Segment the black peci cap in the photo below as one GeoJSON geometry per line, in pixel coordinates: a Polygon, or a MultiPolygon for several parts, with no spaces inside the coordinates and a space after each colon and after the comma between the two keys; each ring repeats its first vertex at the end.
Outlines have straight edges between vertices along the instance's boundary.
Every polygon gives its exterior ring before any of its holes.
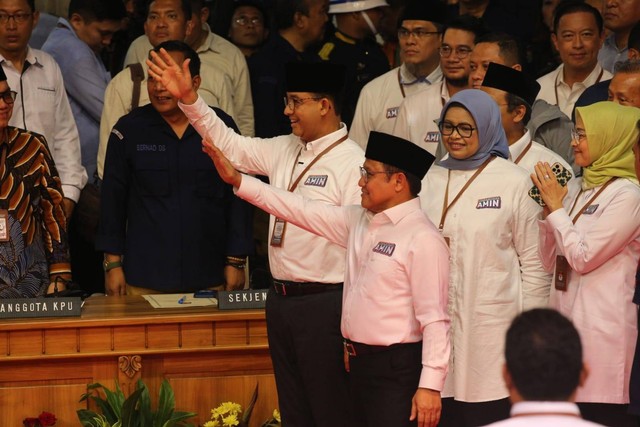
{"type": "Polygon", "coordinates": [[[432,154],[415,144],[404,139],[391,135],[375,131],[371,131],[369,135],[365,156],[367,159],[378,161],[385,164],[396,167],[404,171],[412,174],[422,180],[436,158],[432,154]]]}

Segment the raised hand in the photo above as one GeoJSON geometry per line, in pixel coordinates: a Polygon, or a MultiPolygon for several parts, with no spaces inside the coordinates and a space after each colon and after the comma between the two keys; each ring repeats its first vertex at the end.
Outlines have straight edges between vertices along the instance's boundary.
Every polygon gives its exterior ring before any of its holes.
{"type": "Polygon", "coordinates": [[[202,142],[203,151],[211,158],[219,174],[223,181],[235,187],[240,187],[242,176],[234,167],[231,163],[217,147],[212,142],[205,138],[202,142]]]}
{"type": "Polygon", "coordinates": [[[149,74],[153,79],[158,81],[175,97],[185,104],[193,104],[197,99],[197,94],[193,87],[192,77],[189,68],[190,59],[186,59],[181,66],[177,64],[168,52],[163,48],[157,53],[152,50],[150,54],[151,58],[146,60],[149,74]]]}

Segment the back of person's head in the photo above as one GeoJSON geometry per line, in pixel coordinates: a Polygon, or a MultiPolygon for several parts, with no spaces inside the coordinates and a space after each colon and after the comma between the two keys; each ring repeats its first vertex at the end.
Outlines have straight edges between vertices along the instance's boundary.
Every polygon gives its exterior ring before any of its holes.
{"type": "Polygon", "coordinates": [[[489,43],[496,44],[499,49],[499,53],[505,62],[505,65],[511,67],[517,64],[522,64],[520,50],[518,43],[514,37],[508,34],[501,32],[490,32],[485,34],[478,36],[475,41],[476,44],[485,43],[489,43]]]}
{"type": "Polygon", "coordinates": [[[175,40],[169,40],[161,43],[152,50],[158,52],[163,48],[168,52],[182,52],[184,56],[184,60],[190,59],[189,68],[190,73],[192,77],[199,76],[200,72],[201,62],[198,54],[189,45],[184,42],[175,40]]]}
{"type": "Polygon", "coordinates": [[[640,22],[637,22],[633,27],[630,32],[627,45],[629,49],[634,49],[638,52],[640,52],[640,22]]]}
{"type": "Polygon", "coordinates": [[[506,366],[513,384],[524,400],[531,401],[567,401],[575,391],[579,384],[583,365],[582,346],[578,332],[570,321],[555,310],[539,308],[525,312],[516,317],[507,332],[505,350],[506,366]]]}
{"type": "Polygon", "coordinates": [[[111,0],[71,0],[68,9],[68,16],[71,17],[74,13],[80,15],[86,22],[101,21],[119,21],[126,17],[127,13],[123,2],[111,0]]]}
{"type": "Polygon", "coordinates": [[[625,61],[616,63],[615,68],[615,74],[640,74],[640,60],[629,60],[625,61]]]}
{"type": "Polygon", "coordinates": [[[593,15],[600,34],[604,31],[604,22],[600,11],[582,0],[570,0],[559,3],[554,12],[553,27],[553,32],[557,34],[560,19],[564,16],[569,14],[581,12],[589,13],[593,15]]]}
{"type": "MultiPolygon", "coordinates": [[[[192,15],[192,11],[191,2],[190,0],[177,0],[178,4],[179,2],[179,7],[182,11],[187,21],[191,19],[192,15]]],[[[145,17],[148,16],[149,12],[150,6],[155,0],[150,0],[146,3],[145,12],[145,17]]]]}
{"type": "Polygon", "coordinates": [[[308,15],[311,2],[318,0],[276,0],[276,9],[275,13],[276,21],[276,26],[278,30],[290,28],[294,25],[294,18],[296,13],[299,13],[303,15],[308,15]]]}
{"type": "Polygon", "coordinates": [[[450,29],[455,29],[473,33],[475,37],[475,42],[481,37],[488,33],[489,31],[483,20],[480,18],[475,17],[471,15],[465,14],[466,15],[461,15],[454,18],[447,23],[444,29],[443,34],[450,29]]]}

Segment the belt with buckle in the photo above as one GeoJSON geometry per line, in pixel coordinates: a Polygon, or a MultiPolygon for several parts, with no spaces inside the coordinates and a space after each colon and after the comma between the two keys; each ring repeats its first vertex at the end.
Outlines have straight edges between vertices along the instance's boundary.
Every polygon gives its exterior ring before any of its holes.
{"type": "Polygon", "coordinates": [[[278,295],[287,296],[299,296],[319,293],[336,290],[342,290],[344,284],[340,283],[329,283],[307,282],[298,282],[278,280],[273,279],[273,289],[278,295]]]}
{"type": "Polygon", "coordinates": [[[344,338],[343,343],[345,352],[351,357],[373,354],[394,349],[402,346],[421,345],[423,342],[411,343],[401,343],[393,344],[388,346],[376,345],[371,345],[362,343],[354,342],[344,338]]]}

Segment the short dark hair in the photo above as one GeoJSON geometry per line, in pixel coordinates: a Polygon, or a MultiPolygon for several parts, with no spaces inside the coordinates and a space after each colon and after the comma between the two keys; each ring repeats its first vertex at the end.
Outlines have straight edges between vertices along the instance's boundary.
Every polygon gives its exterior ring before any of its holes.
{"type": "Polygon", "coordinates": [[[514,385],[523,398],[530,401],[566,401],[578,387],[583,366],[582,346],[578,332],[571,321],[553,309],[539,308],[522,313],[514,319],[506,334],[505,355],[506,365],[514,385]]]}
{"type": "Polygon", "coordinates": [[[158,52],[163,48],[168,52],[183,52],[185,59],[190,59],[189,68],[192,77],[199,76],[200,72],[201,62],[198,54],[187,44],[181,41],[175,40],[170,40],[161,43],[152,50],[158,52]]]}
{"type": "Polygon", "coordinates": [[[489,31],[483,20],[468,14],[455,17],[446,24],[442,33],[444,37],[444,35],[448,29],[456,29],[469,32],[474,34],[474,44],[477,39],[485,35],[489,31]]]}
{"type": "Polygon", "coordinates": [[[33,13],[34,12],[36,11],[35,3],[35,0],[26,0],[28,5],[33,13]]]}
{"type": "Polygon", "coordinates": [[[335,93],[322,92],[316,92],[312,93],[313,97],[320,98],[326,98],[330,100],[333,104],[336,115],[341,115],[342,111],[343,97],[343,91],[341,90],[335,93]]]}
{"type": "MultiPolygon", "coordinates": [[[[190,20],[192,16],[192,9],[190,0],[180,0],[180,8],[185,16],[185,20],[190,20]]],[[[147,17],[149,13],[150,6],[150,4],[157,0],[148,0],[146,4],[144,17],[147,17]]]]}
{"type": "Polygon", "coordinates": [[[75,13],[81,16],[84,20],[89,22],[98,21],[119,21],[127,16],[126,8],[122,1],[106,0],[71,0],[68,9],[68,17],[75,13]]]}
{"type": "Polygon", "coordinates": [[[593,15],[600,34],[604,31],[604,25],[603,18],[599,10],[582,0],[567,0],[569,1],[564,1],[558,4],[554,12],[553,25],[553,33],[557,33],[560,19],[567,14],[582,12],[590,13],[593,15]]]}
{"type": "Polygon", "coordinates": [[[420,192],[422,188],[422,181],[417,176],[412,173],[406,171],[397,167],[391,165],[385,164],[385,171],[387,172],[388,176],[392,174],[399,173],[403,173],[407,179],[408,184],[410,192],[413,197],[417,197],[420,192]]]}
{"type": "Polygon", "coordinates": [[[299,13],[308,16],[310,4],[319,0],[277,0],[275,9],[276,25],[278,30],[289,28],[293,26],[294,22],[294,14],[299,13]]]}
{"type": "Polygon", "coordinates": [[[259,11],[262,16],[265,27],[269,27],[269,16],[264,6],[261,1],[257,0],[235,0],[233,4],[230,15],[231,18],[238,8],[243,7],[252,7],[259,11]]]}
{"type": "Polygon", "coordinates": [[[523,118],[523,124],[526,125],[530,121],[532,112],[532,106],[526,101],[522,98],[510,92],[506,92],[507,110],[510,114],[518,107],[522,105],[525,107],[525,114],[523,118]]]}
{"type": "Polygon", "coordinates": [[[640,73],[640,60],[627,60],[625,61],[616,63],[615,68],[615,74],[621,73],[630,74],[635,74],[640,73]]]}
{"type": "Polygon", "coordinates": [[[520,49],[517,40],[511,35],[501,32],[490,32],[480,36],[476,40],[475,44],[484,43],[492,43],[498,46],[500,54],[510,66],[517,64],[522,64],[520,49]]]}
{"type": "Polygon", "coordinates": [[[632,28],[629,35],[627,47],[630,49],[635,49],[639,51],[640,51],[640,22],[637,22],[632,28]]]}

